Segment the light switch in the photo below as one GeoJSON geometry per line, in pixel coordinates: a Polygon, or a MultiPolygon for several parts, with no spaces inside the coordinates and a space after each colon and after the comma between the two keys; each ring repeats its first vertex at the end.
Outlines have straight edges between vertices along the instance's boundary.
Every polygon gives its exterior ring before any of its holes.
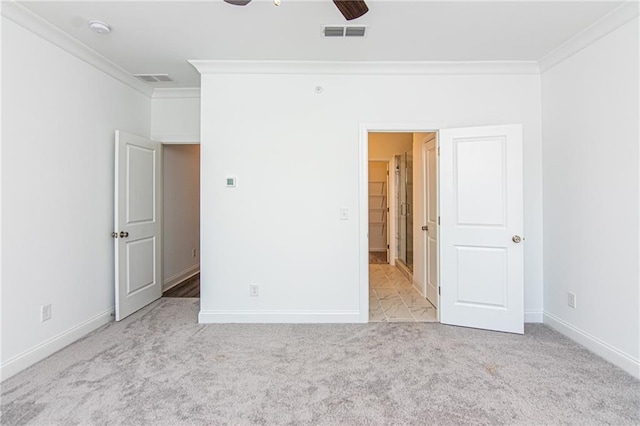
{"type": "Polygon", "coordinates": [[[343,208],[340,208],[340,220],[348,220],[349,218],[349,209],[345,207],[341,207],[343,208]]]}
{"type": "Polygon", "coordinates": [[[234,176],[228,176],[226,177],[225,178],[225,186],[228,187],[236,187],[236,177],[234,176]]]}

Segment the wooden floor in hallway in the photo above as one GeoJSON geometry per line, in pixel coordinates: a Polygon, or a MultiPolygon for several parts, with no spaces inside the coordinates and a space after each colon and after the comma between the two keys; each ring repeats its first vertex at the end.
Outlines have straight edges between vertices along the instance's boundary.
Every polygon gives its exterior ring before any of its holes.
{"type": "Polygon", "coordinates": [[[163,297],[182,298],[200,298],[200,274],[198,273],[192,277],[173,287],[163,293],[163,297]]]}

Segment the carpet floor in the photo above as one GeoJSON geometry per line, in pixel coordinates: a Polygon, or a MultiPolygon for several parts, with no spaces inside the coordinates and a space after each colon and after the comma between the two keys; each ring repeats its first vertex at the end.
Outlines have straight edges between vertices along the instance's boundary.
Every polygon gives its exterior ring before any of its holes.
{"type": "Polygon", "coordinates": [[[524,336],[455,327],[432,323],[398,323],[286,325],[197,325],[198,299],[163,298],[119,323],[111,323],[2,383],[2,425],[54,425],[293,424],[353,425],[364,424],[640,424],[640,381],[543,325],[526,325],[524,336]]]}

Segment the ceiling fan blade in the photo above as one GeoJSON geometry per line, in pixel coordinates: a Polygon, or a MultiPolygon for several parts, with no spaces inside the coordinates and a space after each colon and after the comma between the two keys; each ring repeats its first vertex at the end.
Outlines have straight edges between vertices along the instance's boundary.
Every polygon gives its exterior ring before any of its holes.
{"type": "Polygon", "coordinates": [[[227,3],[238,6],[244,6],[248,4],[251,0],[223,0],[227,3]]]}
{"type": "Polygon", "coordinates": [[[360,17],[369,11],[365,1],[359,0],[333,0],[333,1],[339,10],[347,20],[352,20],[360,17]]]}

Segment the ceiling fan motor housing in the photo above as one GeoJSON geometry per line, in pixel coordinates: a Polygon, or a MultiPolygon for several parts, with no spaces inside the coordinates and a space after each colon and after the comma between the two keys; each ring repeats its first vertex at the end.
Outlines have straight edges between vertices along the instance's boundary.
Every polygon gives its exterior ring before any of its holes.
{"type": "Polygon", "coordinates": [[[369,10],[365,2],[361,0],[333,0],[334,3],[343,15],[347,20],[352,20],[360,17],[364,15],[369,10]]]}
{"type": "MultiPolygon", "coordinates": [[[[361,17],[369,10],[364,0],[333,0],[334,3],[345,18],[349,21],[361,17]]],[[[245,6],[252,0],[223,0],[227,3],[238,6],[245,6]]],[[[278,5],[280,4],[280,0],[274,0],[275,4],[278,5]]]]}

